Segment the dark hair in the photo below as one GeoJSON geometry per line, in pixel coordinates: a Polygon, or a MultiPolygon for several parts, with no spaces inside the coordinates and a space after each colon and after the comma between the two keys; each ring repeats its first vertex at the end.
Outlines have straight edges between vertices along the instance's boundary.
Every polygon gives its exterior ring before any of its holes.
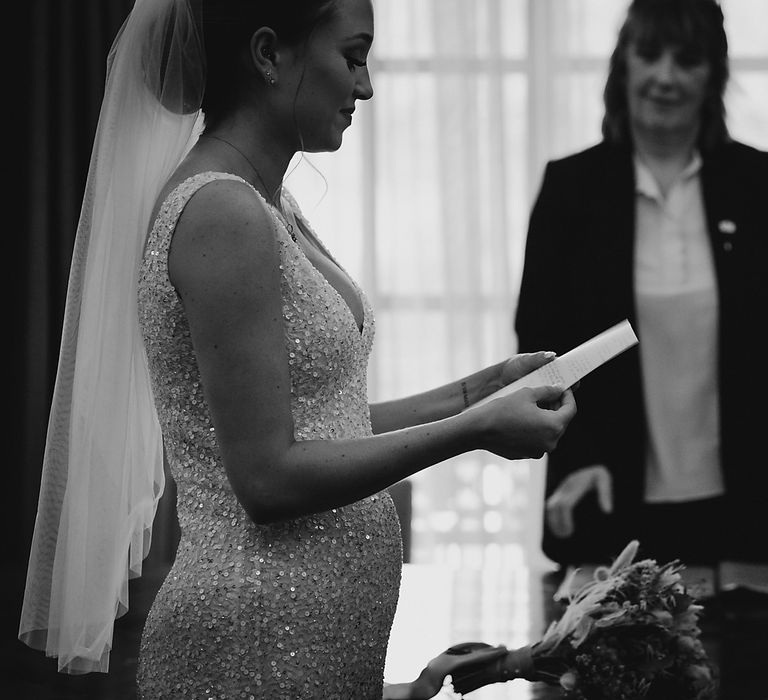
{"type": "Polygon", "coordinates": [[[206,69],[206,85],[202,101],[206,129],[211,129],[223,119],[238,103],[248,83],[249,76],[242,58],[254,31],[262,27],[269,27],[275,32],[279,41],[290,46],[296,46],[306,41],[316,27],[331,18],[336,9],[336,0],[202,0],[202,24],[206,69]]]}
{"type": "Polygon", "coordinates": [[[702,57],[710,66],[708,91],[701,109],[701,125],[698,138],[698,148],[708,150],[729,139],[725,118],[724,94],[729,75],[728,50],[723,13],[717,0],[633,0],[619,34],[617,44],[610,59],[609,72],[604,91],[605,113],[602,124],[603,139],[614,143],[629,144],[631,140],[626,90],[627,63],[626,58],[627,47],[632,43],[649,41],[660,46],[675,46],[702,57]]]}

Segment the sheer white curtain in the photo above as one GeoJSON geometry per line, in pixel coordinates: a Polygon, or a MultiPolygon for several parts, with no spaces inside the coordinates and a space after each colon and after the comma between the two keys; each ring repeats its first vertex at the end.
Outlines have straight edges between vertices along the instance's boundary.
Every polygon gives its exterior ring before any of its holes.
{"type": "MultiPolygon", "coordinates": [[[[369,383],[372,401],[413,393],[445,382],[516,352],[512,326],[529,210],[546,161],[598,141],[607,62],[627,0],[377,0],[375,47],[369,62],[376,95],[370,103],[360,105],[339,153],[309,156],[296,164],[287,182],[320,235],[374,301],[378,329],[369,383]]],[[[414,477],[413,560],[417,562],[546,564],[539,550],[544,461],[507,462],[479,452],[449,461],[414,477]]],[[[763,27],[768,26],[768,0],[731,0],[725,3],[734,60],[732,108],[734,136],[768,146],[768,52],[763,27]]]]}

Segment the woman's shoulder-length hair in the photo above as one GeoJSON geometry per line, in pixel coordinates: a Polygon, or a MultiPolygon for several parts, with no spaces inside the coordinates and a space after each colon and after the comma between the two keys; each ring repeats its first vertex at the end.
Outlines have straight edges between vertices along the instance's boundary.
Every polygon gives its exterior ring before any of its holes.
{"type": "Polygon", "coordinates": [[[648,44],[663,47],[672,46],[690,56],[699,57],[710,65],[709,85],[702,109],[698,144],[699,150],[709,150],[728,140],[724,95],[729,76],[728,46],[722,10],[717,0],[633,0],[628,10],[626,18],[619,32],[617,43],[610,59],[608,75],[603,95],[605,110],[602,126],[603,138],[609,142],[628,145],[631,141],[626,88],[627,64],[627,48],[634,43],[648,44]]]}

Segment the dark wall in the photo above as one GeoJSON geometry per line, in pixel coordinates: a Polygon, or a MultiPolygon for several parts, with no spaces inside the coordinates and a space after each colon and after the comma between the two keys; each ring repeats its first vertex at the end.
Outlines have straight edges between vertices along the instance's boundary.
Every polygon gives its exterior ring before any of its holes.
{"type": "Polygon", "coordinates": [[[4,24],[5,77],[3,88],[6,129],[6,201],[7,271],[6,275],[11,347],[7,376],[10,389],[7,431],[9,450],[5,471],[7,478],[2,507],[7,533],[12,533],[10,559],[16,563],[26,562],[35,516],[50,397],[53,390],[70,258],[104,85],[107,54],[116,33],[133,4],[131,0],[28,0],[16,4],[13,17],[4,24]]]}

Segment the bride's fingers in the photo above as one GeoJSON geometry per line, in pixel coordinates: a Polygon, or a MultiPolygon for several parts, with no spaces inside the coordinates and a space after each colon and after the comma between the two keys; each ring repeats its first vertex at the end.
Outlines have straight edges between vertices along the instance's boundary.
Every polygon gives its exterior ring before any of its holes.
{"type": "Polygon", "coordinates": [[[502,379],[505,383],[509,383],[518,379],[546,364],[551,361],[556,357],[556,353],[549,351],[540,351],[532,353],[521,353],[509,359],[504,367],[502,379]]]}

